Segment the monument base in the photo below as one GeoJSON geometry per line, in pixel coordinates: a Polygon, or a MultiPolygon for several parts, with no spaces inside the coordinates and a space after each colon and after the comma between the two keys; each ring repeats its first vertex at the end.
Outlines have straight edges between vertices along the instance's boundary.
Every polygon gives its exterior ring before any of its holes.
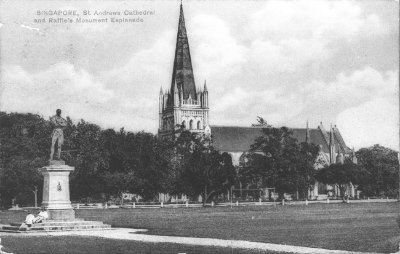
{"type": "Polygon", "coordinates": [[[0,232],[19,233],[32,233],[43,232],[66,231],[71,231],[94,230],[112,230],[111,225],[102,223],[101,221],[85,221],[82,219],[76,219],[71,221],[49,220],[44,221],[41,223],[34,224],[29,228],[25,225],[21,227],[21,222],[16,223],[12,223],[9,225],[0,226],[0,232]]]}
{"type": "Polygon", "coordinates": [[[47,210],[49,217],[48,219],[50,220],[63,221],[71,221],[75,220],[75,211],[72,209],[51,209],[47,210]]]}
{"type": "Polygon", "coordinates": [[[53,165],[57,166],[64,165],[65,165],[65,161],[61,160],[49,160],[49,164],[50,166],[53,165]]]}
{"type": "Polygon", "coordinates": [[[49,210],[73,210],[70,200],[69,181],[69,175],[75,168],[64,164],[64,161],[59,161],[51,160],[49,166],[44,167],[40,170],[44,177],[43,192],[43,198],[42,207],[43,207],[49,210]]]}

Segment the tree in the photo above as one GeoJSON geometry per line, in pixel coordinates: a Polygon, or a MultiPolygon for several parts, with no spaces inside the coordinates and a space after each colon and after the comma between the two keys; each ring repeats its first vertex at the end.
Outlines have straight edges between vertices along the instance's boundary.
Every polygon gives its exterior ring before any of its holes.
{"type": "Polygon", "coordinates": [[[130,167],[130,172],[133,172],[134,176],[134,182],[130,189],[130,191],[141,195],[144,199],[151,200],[156,198],[157,194],[166,190],[166,180],[168,173],[167,162],[168,158],[165,157],[164,150],[170,147],[161,140],[157,139],[157,137],[152,134],[143,132],[140,132],[134,135],[130,133],[127,138],[127,144],[128,158],[127,162],[130,167]]]}
{"type": "MultiPolygon", "coordinates": [[[[111,195],[119,195],[127,191],[140,195],[147,200],[152,200],[161,192],[178,194],[188,192],[194,195],[204,192],[205,199],[215,193],[220,193],[227,188],[230,182],[232,170],[230,155],[220,153],[210,146],[209,141],[199,140],[183,129],[179,139],[175,142],[159,139],[152,134],[144,132],[133,133],[127,132],[122,127],[118,132],[111,129],[103,130],[97,125],[81,120],[75,125],[67,116],[67,125],[64,131],[65,140],[60,158],[75,169],[71,174],[71,197],[76,200],[82,198],[108,199],[111,195]],[[191,181],[189,172],[193,172],[200,182],[191,181]],[[207,167],[197,167],[195,161],[204,162],[207,167]],[[201,188],[196,186],[201,182],[201,188]]],[[[2,204],[7,206],[11,205],[11,200],[16,198],[20,204],[31,203],[37,188],[40,195],[42,186],[42,177],[38,169],[48,164],[51,140],[50,135],[52,128],[48,121],[37,115],[27,114],[8,114],[0,112],[0,192],[2,204]]]]}
{"type": "Polygon", "coordinates": [[[15,199],[18,204],[34,204],[34,192],[37,187],[40,200],[41,196],[42,182],[42,177],[37,169],[47,165],[48,154],[50,145],[50,138],[51,128],[47,121],[38,115],[32,114],[16,114],[14,113],[8,114],[0,112],[0,187],[1,205],[6,207],[11,205],[12,200],[15,199]]]}
{"type": "Polygon", "coordinates": [[[177,190],[181,191],[193,198],[201,195],[203,203],[204,204],[214,195],[225,193],[234,184],[235,170],[232,164],[232,160],[230,155],[226,153],[220,153],[212,144],[212,139],[209,137],[203,136],[193,133],[193,134],[187,131],[183,131],[177,140],[175,147],[177,154],[180,158],[181,162],[180,167],[178,170],[179,182],[177,190]]]}
{"type": "MultiPolygon", "coordinates": [[[[21,205],[34,204],[34,200],[35,196],[34,194],[35,190],[42,190],[42,185],[43,179],[37,168],[43,164],[39,161],[32,161],[25,159],[22,157],[15,157],[7,166],[7,167],[3,169],[0,180],[0,192],[5,206],[9,206],[12,199],[16,199],[16,202],[21,205]]],[[[41,196],[41,191],[36,192],[42,197],[41,196]]]]}
{"type": "Polygon", "coordinates": [[[371,176],[368,182],[361,186],[360,187],[364,194],[370,196],[379,196],[383,195],[388,196],[396,196],[398,192],[399,188],[399,169],[398,152],[388,148],[379,145],[375,145],[368,148],[363,148],[357,151],[356,155],[359,163],[369,172],[371,176]]]}
{"type": "Polygon", "coordinates": [[[297,199],[302,198],[308,198],[308,191],[314,187],[315,181],[315,173],[316,173],[314,165],[319,153],[319,148],[317,145],[310,143],[304,142],[300,144],[300,148],[296,170],[296,177],[295,175],[296,183],[296,187],[297,199]]]}
{"type": "Polygon", "coordinates": [[[123,192],[131,192],[139,195],[146,200],[153,200],[159,192],[164,192],[168,189],[170,189],[168,179],[169,169],[168,161],[171,157],[171,146],[170,142],[165,142],[152,134],[144,132],[133,133],[127,132],[122,128],[119,132],[109,129],[102,132],[102,141],[105,159],[107,163],[108,167],[103,169],[100,173],[100,180],[102,183],[103,191],[107,195],[119,195],[123,192]]]}
{"type": "MultiPolygon", "coordinates": [[[[88,123],[82,120],[76,125],[75,132],[77,134],[70,138],[71,145],[76,148],[76,152],[71,154],[71,157],[65,159],[67,164],[75,167],[75,169],[71,175],[71,196],[75,199],[91,196],[95,196],[99,195],[103,186],[102,185],[100,179],[100,173],[107,169],[108,167],[107,157],[103,148],[103,141],[101,137],[101,131],[100,127],[94,124],[88,123]]],[[[63,153],[61,158],[65,158],[63,153]]]]}
{"type": "Polygon", "coordinates": [[[260,188],[268,186],[275,188],[282,200],[284,193],[291,193],[296,192],[299,199],[299,192],[303,197],[307,197],[307,191],[314,183],[314,170],[313,165],[318,154],[318,149],[317,145],[304,143],[298,144],[297,140],[293,137],[292,132],[286,127],[276,128],[268,127],[262,129],[262,135],[256,139],[251,148],[250,152],[247,156],[248,163],[244,168],[242,174],[246,180],[247,184],[254,184],[260,188]]]}
{"type": "MultiPolygon", "coordinates": [[[[75,199],[86,198],[108,198],[112,195],[119,195],[123,192],[128,191],[139,194],[146,199],[153,199],[158,192],[162,192],[168,189],[169,159],[171,158],[172,144],[158,139],[152,134],[144,132],[135,133],[127,132],[122,128],[117,132],[111,129],[103,130],[98,126],[82,120],[75,124],[67,116],[67,125],[64,131],[65,140],[61,157],[69,165],[75,167],[75,171],[71,175],[71,197],[75,199]]],[[[34,193],[37,187],[40,195],[43,183],[38,168],[48,165],[51,141],[50,136],[52,129],[48,121],[37,115],[29,114],[8,114],[0,112],[0,192],[2,204],[7,206],[11,205],[11,200],[16,198],[19,204],[32,203],[34,193]]]]}
{"type": "Polygon", "coordinates": [[[359,165],[352,163],[346,163],[342,164],[332,164],[322,169],[317,173],[316,178],[319,182],[326,184],[333,185],[337,185],[344,200],[347,188],[350,184],[357,185],[361,185],[368,181],[368,177],[369,173],[359,165]]]}

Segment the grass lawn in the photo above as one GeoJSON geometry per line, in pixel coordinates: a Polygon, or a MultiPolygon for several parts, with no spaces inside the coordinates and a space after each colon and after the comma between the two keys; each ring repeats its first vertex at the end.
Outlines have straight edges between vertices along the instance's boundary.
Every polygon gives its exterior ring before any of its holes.
{"type": "MultiPolygon", "coordinates": [[[[178,236],[200,237],[241,240],[325,248],[358,251],[393,252],[397,251],[400,230],[396,222],[399,210],[399,203],[390,203],[336,204],[317,204],[306,206],[284,206],[270,207],[264,206],[242,207],[185,208],[177,209],[115,209],[93,210],[76,210],[77,217],[89,220],[101,220],[115,227],[124,227],[148,229],[147,234],[178,236]]],[[[163,244],[156,245],[152,244],[120,241],[91,239],[90,241],[107,242],[111,246],[140,246],[143,254],[153,245],[152,253],[163,253],[163,244]]],[[[7,212],[0,213],[0,222],[21,216],[14,212],[11,216],[8,210],[7,212]]],[[[207,253],[207,251],[193,245],[187,253],[207,253]]],[[[176,245],[170,245],[172,253],[179,253],[182,246],[176,245]]],[[[215,251],[215,248],[210,248],[209,253],[233,253],[228,250],[215,251]]],[[[4,238],[3,244],[5,247],[10,239],[4,238]]],[[[57,238],[52,238],[52,242],[57,242],[57,238]]],[[[86,245],[86,240],[81,244],[86,245]]]]}
{"type": "Polygon", "coordinates": [[[365,203],[361,204],[318,204],[307,206],[286,206],[268,207],[264,206],[242,207],[216,207],[212,208],[152,209],[84,210],[77,211],[77,216],[87,219],[101,220],[111,224],[116,227],[128,227],[149,229],[148,234],[179,236],[206,237],[225,239],[231,239],[284,244],[358,251],[379,251],[383,252],[396,251],[395,244],[391,244],[394,238],[399,235],[399,228],[396,222],[399,203],[365,203]]]}
{"type": "Polygon", "coordinates": [[[106,254],[123,253],[148,254],[175,254],[179,253],[196,254],[212,254],[216,253],[227,254],[260,254],[264,252],[253,250],[244,250],[225,248],[183,245],[162,243],[163,244],[148,243],[124,240],[115,240],[91,237],[63,236],[40,236],[20,236],[2,236],[2,245],[5,246],[4,251],[19,254],[27,253],[32,254],[80,254],[106,254]]]}

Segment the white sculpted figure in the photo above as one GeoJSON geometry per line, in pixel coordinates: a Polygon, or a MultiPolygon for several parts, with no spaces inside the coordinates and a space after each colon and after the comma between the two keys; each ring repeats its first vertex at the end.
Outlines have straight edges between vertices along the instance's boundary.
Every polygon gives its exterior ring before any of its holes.
{"type": "Polygon", "coordinates": [[[63,144],[64,140],[63,130],[66,126],[67,125],[67,121],[63,118],[61,116],[61,110],[57,108],[56,115],[50,118],[51,123],[54,127],[54,129],[52,133],[52,142],[51,149],[50,160],[53,160],[55,142],[57,141],[58,146],[57,153],[57,159],[60,160],[61,148],[63,144]]]}

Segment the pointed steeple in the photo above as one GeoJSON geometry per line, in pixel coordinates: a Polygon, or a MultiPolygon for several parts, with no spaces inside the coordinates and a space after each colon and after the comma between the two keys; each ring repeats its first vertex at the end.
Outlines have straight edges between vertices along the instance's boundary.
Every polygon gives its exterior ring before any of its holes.
{"type": "Polygon", "coordinates": [[[177,85],[175,82],[173,90],[174,94],[177,94],[179,91],[177,87],[177,85]]]}
{"type": "Polygon", "coordinates": [[[179,106],[179,100],[180,102],[179,97],[179,93],[178,93],[179,91],[177,87],[176,82],[174,87],[173,91],[174,89],[174,94],[172,95],[174,99],[174,106],[179,106]]]}
{"type": "Polygon", "coordinates": [[[204,82],[204,90],[202,91],[206,92],[207,90],[206,79],[204,82]]]}
{"type": "Polygon", "coordinates": [[[335,150],[335,146],[334,135],[332,125],[331,123],[330,128],[330,138],[329,142],[330,154],[330,161],[331,163],[335,163],[335,155],[334,157],[335,150]]]}
{"type": "Polygon", "coordinates": [[[174,87],[175,83],[177,84],[179,89],[183,91],[183,99],[185,100],[189,98],[189,94],[191,95],[192,99],[196,99],[196,90],[192,65],[187,34],[186,30],[183,9],[181,2],[180,9],[180,14],[178,28],[176,46],[174,63],[172,77],[171,89],[171,93],[174,94],[174,87]]]}
{"type": "Polygon", "coordinates": [[[310,143],[310,137],[309,126],[308,121],[307,119],[306,126],[306,143],[310,143]]]}

